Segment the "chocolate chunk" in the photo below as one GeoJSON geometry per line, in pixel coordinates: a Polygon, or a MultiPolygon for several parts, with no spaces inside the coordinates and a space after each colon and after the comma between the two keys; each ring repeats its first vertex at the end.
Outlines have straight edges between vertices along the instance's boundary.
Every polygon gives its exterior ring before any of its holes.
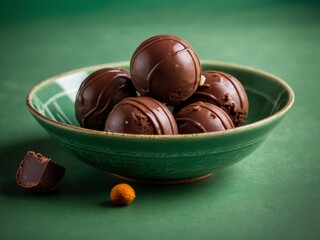
{"type": "Polygon", "coordinates": [[[39,153],[36,153],[32,151],[29,151],[24,158],[20,164],[19,168],[16,175],[16,180],[19,185],[24,188],[29,189],[36,192],[47,192],[52,190],[60,181],[63,177],[65,173],[65,168],[55,163],[50,159],[45,157],[39,153]]]}
{"type": "Polygon", "coordinates": [[[175,116],[175,117],[179,131],[179,134],[183,134],[202,133],[208,132],[221,131],[234,128],[234,125],[227,113],[220,108],[210,103],[204,102],[197,102],[186,106],[179,111],[175,116]]]}
{"type": "Polygon", "coordinates": [[[191,96],[196,90],[201,78],[201,67],[199,59],[196,53],[189,43],[179,37],[170,35],[157,35],[146,40],[136,49],[132,56],[130,64],[130,72],[132,79],[132,81],[138,92],[143,96],[148,96],[169,104],[175,105],[191,96]]]}
{"type": "Polygon", "coordinates": [[[106,121],[105,127],[105,131],[109,132],[113,132],[135,134],[154,134],[158,135],[171,134],[178,134],[177,126],[174,118],[172,114],[168,108],[163,104],[156,100],[148,97],[142,97],[128,98],[124,99],[118,104],[114,108],[110,114],[106,121]]]}
{"type": "Polygon", "coordinates": [[[203,76],[206,78],[204,84],[198,87],[197,91],[185,102],[188,104],[199,101],[208,102],[213,104],[221,108],[226,111],[234,123],[235,126],[239,126],[246,118],[248,114],[249,104],[247,95],[244,88],[240,82],[233,76],[229,74],[221,72],[211,70],[203,72],[203,76]]]}
{"type": "Polygon", "coordinates": [[[132,97],[136,96],[136,91],[131,81],[129,73],[123,69],[115,68],[105,68],[97,71],[88,76],[83,82],[78,90],[75,102],[75,111],[77,119],[82,127],[97,130],[103,130],[105,122],[113,107],[123,99],[127,97],[132,97]]]}

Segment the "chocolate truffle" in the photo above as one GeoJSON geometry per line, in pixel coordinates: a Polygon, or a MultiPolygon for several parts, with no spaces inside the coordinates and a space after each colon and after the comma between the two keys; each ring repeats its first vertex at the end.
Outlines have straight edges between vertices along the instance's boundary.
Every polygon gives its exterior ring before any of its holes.
{"type": "Polygon", "coordinates": [[[205,81],[203,85],[199,86],[197,90],[191,97],[187,102],[188,103],[199,101],[208,102],[216,105],[226,111],[232,120],[235,126],[239,126],[246,118],[248,114],[248,110],[249,106],[247,95],[244,88],[240,82],[233,76],[229,74],[222,72],[209,70],[202,73],[205,78],[205,81]]]}
{"type": "Polygon", "coordinates": [[[42,154],[33,152],[34,151],[29,151],[21,162],[16,175],[16,180],[18,184],[22,187],[33,191],[40,192],[46,192],[50,191],[60,182],[63,177],[65,173],[65,168],[55,163],[50,159],[43,156],[42,154]]]}
{"type": "Polygon", "coordinates": [[[97,130],[103,130],[106,119],[113,107],[123,99],[128,97],[132,97],[136,96],[136,91],[131,81],[129,73],[123,69],[115,68],[103,68],[89,75],[82,83],[77,93],[75,104],[75,113],[81,127],[97,130]]]}
{"type": "Polygon", "coordinates": [[[138,92],[143,96],[149,96],[163,102],[175,105],[191,96],[196,90],[201,78],[201,67],[199,59],[196,53],[189,43],[176,36],[170,35],[157,35],[146,40],[136,49],[132,56],[130,64],[130,72],[132,79],[132,81],[138,92]]]}
{"type": "Polygon", "coordinates": [[[106,121],[105,127],[105,131],[109,132],[113,132],[135,134],[154,134],[158,135],[171,134],[178,134],[177,126],[174,118],[172,114],[168,108],[163,104],[156,100],[148,97],[140,97],[130,98],[126,98],[116,105],[110,114],[106,121]]]}
{"type": "Polygon", "coordinates": [[[221,131],[234,128],[234,125],[227,113],[220,108],[210,103],[200,101],[186,106],[179,111],[175,116],[179,132],[180,134],[204,133],[208,132],[221,131]]]}

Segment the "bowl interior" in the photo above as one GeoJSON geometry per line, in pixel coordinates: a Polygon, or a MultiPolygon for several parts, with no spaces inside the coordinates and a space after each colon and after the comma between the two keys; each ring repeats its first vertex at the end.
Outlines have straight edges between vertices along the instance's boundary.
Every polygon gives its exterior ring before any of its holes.
{"type": "MultiPolygon", "coordinates": [[[[287,87],[283,82],[279,82],[274,76],[254,69],[227,64],[202,61],[203,71],[208,70],[214,70],[223,71],[235,76],[245,87],[249,100],[249,112],[248,117],[242,126],[250,124],[259,121],[272,115],[282,109],[289,102],[290,94],[287,87]]],[[[30,96],[30,102],[33,108],[43,115],[55,121],[70,125],[80,126],[75,116],[74,104],[77,91],[82,81],[92,72],[103,67],[118,67],[128,69],[130,64],[126,62],[109,65],[101,65],[73,71],[47,80],[38,85],[30,96]]]]}

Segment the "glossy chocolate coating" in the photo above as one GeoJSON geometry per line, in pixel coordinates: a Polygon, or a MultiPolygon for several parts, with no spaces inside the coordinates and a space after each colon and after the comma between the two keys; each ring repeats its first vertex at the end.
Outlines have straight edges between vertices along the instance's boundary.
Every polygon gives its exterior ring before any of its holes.
{"type": "Polygon", "coordinates": [[[204,77],[206,78],[204,84],[198,87],[197,91],[195,92],[187,102],[190,103],[198,101],[209,102],[216,105],[226,111],[234,123],[235,126],[239,126],[246,118],[248,114],[249,105],[247,95],[244,88],[240,82],[233,76],[229,74],[221,72],[211,70],[203,72],[204,77]]]}
{"type": "Polygon", "coordinates": [[[177,126],[174,118],[172,114],[166,106],[158,101],[154,99],[147,97],[140,96],[142,97],[126,98],[116,105],[110,114],[106,121],[105,127],[105,131],[109,132],[113,132],[135,134],[154,134],[158,135],[171,134],[178,134],[177,126]]]}
{"type": "Polygon", "coordinates": [[[201,67],[199,59],[196,53],[189,43],[176,36],[168,35],[157,35],[146,40],[136,49],[132,56],[130,66],[130,72],[132,79],[132,81],[138,92],[143,96],[149,96],[163,102],[175,105],[191,96],[196,90],[201,77],[201,67]]]}
{"type": "Polygon", "coordinates": [[[234,125],[227,113],[220,108],[210,103],[200,101],[186,106],[179,111],[175,116],[179,132],[180,134],[204,133],[208,132],[221,131],[234,128],[234,125]]]}
{"type": "Polygon", "coordinates": [[[82,83],[78,91],[75,102],[75,110],[76,116],[81,126],[87,128],[97,130],[103,130],[106,119],[114,106],[124,98],[136,96],[136,91],[131,81],[129,73],[123,69],[115,68],[105,68],[97,71],[88,76],[82,83]]]}
{"type": "Polygon", "coordinates": [[[65,173],[65,168],[55,163],[49,159],[38,153],[33,152],[29,151],[21,162],[16,175],[16,180],[18,184],[22,187],[33,191],[40,192],[46,192],[50,191],[60,182],[63,177],[65,173]]]}

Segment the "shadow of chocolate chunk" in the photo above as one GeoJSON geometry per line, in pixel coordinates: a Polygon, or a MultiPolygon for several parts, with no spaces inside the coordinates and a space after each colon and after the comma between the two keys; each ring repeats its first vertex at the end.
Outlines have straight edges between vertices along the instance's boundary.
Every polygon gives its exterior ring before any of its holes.
{"type": "Polygon", "coordinates": [[[50,191],[55,188],[56,185],[60,182],[63,177],[65,173],[65,168],[55,163],[41,154],[33,152],[34,151],[29,151],[21,162],[16,175],[16,180],[19,185],[24,188],[37,192],[46,192],[50,191]]]}

